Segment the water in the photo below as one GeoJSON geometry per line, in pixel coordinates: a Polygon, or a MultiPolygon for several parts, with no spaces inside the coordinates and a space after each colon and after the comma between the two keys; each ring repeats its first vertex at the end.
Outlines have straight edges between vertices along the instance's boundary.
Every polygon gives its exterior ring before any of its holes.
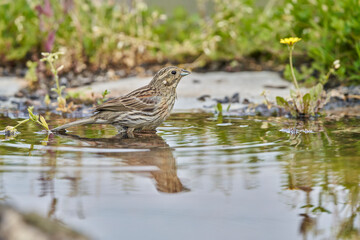
{"type": "MultiPolygon", "coordinates": [[[[360,119],[327,120],[304,123],[282,118],[232,117],[217,118],[207,114],[174,114],[158,130],[158,135],[143,135],[133,139],[121,138],[111,126],[92,126],[79,128],[65,136],[46,136],[37,126],[29,124],[19,129],[21,134],[10,140],[0,135],[0,199],[26,211],[35,211],[52,219],[58,220],[96,239],[281,239],[310,239],[359,238],[360,184],[360,119]]],[[[16,120],[0,117],[0,130],[7,125],[14,125],[16,120]]],[[[47,116],[48,119],[60,119],[50,123],[56,125],[70,120],[62,120],[57,116],[47,116]]]]}

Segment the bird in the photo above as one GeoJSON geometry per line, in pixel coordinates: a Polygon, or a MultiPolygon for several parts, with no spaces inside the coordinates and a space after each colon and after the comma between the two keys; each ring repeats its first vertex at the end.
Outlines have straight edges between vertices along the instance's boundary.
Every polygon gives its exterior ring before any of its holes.
{"type": "Polygon", "coordinates": [[[182,77],[189,75],[192,72],[173,66],[165,67],[158,71],[148,85],[139,88],[125,95],[107,101],[102,104],[95,107],[94,114],[90,117],[71,122],[55,128],[50,131],[55,132],[65,132],[67,128],[89,124],[110,124],[116,127],[119,133],[124,132],[130,136],[133,136],[133,131],[156,131],[156,129],[170,114],[176,99],[176,89],[182,77]]]}

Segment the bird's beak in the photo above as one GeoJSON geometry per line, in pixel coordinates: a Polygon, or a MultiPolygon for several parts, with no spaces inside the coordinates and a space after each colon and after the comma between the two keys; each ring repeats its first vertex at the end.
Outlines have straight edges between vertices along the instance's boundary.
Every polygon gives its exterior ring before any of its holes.
{"type": "Polygon", "coordinates": [[[192,72],[182,69],[181,70],[180,76],[181,75],[182,76],[186,76],[190,74],[192,72]]]}

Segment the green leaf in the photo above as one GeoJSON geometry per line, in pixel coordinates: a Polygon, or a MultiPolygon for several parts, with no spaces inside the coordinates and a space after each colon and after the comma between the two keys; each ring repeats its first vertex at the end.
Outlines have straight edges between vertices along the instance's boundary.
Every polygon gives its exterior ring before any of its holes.
{"type": "Polygon", "coordinates": [[[310,105],[311,97],[309,93],[306,93],[303,97],[303,113],[306,114],[310,112],[310,108],[309,110],[310,105]]]}
{"type": "Polygon", "coordinates": [[[309,92],[311,99],[311,101],[316,101],[315,96],[315,87],[312,87],[309,92]]]}
{"type": "Polygon", "coordinates": [[[223,110],[222,105],[221,103],[217,103],[216,109],[217,107],[216,111],[217,110],[219,114],[222,114],[223,110]]]}
{"type": "Polygon", "coordinates": [[[310,89],[311,100],[313,101],[317,101],[320,97],[323,90],[323,85],[320,83],[317,84],[317,85],[310,89]]]}
{"type": "Polygon", "coordinates": [[[46,130],[49,130],[48,124],[47,123],[43,116],[40,115],[40,121],[42,125],[42,126],[46,128],[46,130]]]}
{"type": "Polygon", "coordinates": [[[102,97],[105,98],[105,96],[109,94],[111,92],[106,89],[102,94],[102,97]]]}
{"type": "Polygon", "coordinates": [[[283,97],[277,96],[276,99],[277,106],[278,105],[281,107],[288,109],[290,108],[289,104],[283,97]]]}
{"type": "Polygon", "coordinates": [[[309,208],[315,206],[311,204],[307,204],[300,207],[301,208],[309,208]]]}
{"type": "Polygon", "coordinates": [[[37,119],[37,117],[32,113],[34,112],[32,112],[34,107],[32,106],[30,107],[28,107],[29,118],[33,121],[36,121],[37,119]]]}
{"type": "Polygon", "coordinates": [[[229,104],[226,110],[228,112],[229,112],[231,105],[232,104],[229,104]]]}
{"type": "Polygon", "coordinates": [[[292,116],[296,116],[297,114],[295,108],[295,106],[289,104],[283,97],[278,96],[277,95],[276,100],[277,105],[281,107],[290,112],[292,116]]]}
{"type": "Polygon", "coordinates": [[[318,97],[322,95],[321,94],[323,90],[323,85],[320,83],[318,83],[315,87],[315,92],[318,97]]]}
{"type": "Polygon", "coordinates": [[[296,99],[298,95],[297,91],[296,91],[292,89],[290,89],[290,95],[292,99],[296,99]]]}
{"type": "Polygon", "coordinates": [[[306,101],[307,103],[311,101],[310,100],[311,98],[309,93],[307,93],[303,96],[303,100],[304,104],[306,101]]]}
{"type": "Polygon", "coordinates": [[[320,212],[324,213],[325,212],[330,214],[332,212],[328,210],[323,207],[319,206],[317,207],[316,207],[311,211],[314,213],[320,212]]]}

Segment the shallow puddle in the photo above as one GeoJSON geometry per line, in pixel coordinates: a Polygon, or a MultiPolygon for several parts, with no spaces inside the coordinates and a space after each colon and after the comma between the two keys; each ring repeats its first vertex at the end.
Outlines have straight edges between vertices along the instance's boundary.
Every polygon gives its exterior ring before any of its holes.
{"type": "MultiPolygon", "coordinates": [[[[64,135],[45,135],[38,126],[31,124],[19,128],[21,134],[13,138],[0,137],[0,200],[26,211],[35,211],[79,230],[95,239],[198,239],[326,239],[360,237],[359,221],[360,201],[360,119],[345,119],[338,121],[299,122],[282,118],[230,117],[219,118],[204,114],[173,114],[158,130],[157,135],[145,134],[130,138],[116,136],[116,130],[110,126],[94,126],[80,127],[64,135]]],[[[0,117],[0,129],[16,124],[16,119],[0,117]]],[[[59,120],[50,124],[57,125],[65,122],[59,120]]]]}

